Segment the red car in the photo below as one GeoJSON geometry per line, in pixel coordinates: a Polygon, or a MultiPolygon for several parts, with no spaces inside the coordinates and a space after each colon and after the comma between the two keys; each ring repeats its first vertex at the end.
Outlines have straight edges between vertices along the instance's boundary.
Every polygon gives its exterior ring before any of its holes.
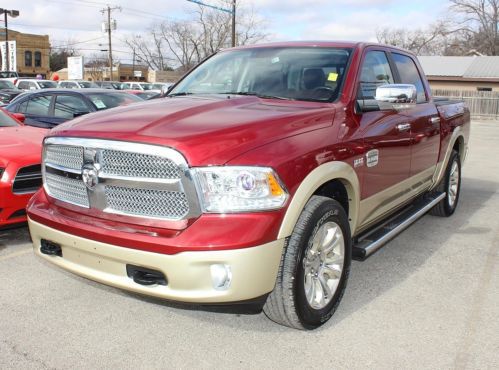
{"type": "Polygon", "coordinates": [[[42,142],[47,130],[26,126],[21,122],[24,117],[18,114],[12,115],[0,108],[0,228],[9,225],[26,222],[26,203],[42,184],[41,167],[41,150],[42,142]]]}

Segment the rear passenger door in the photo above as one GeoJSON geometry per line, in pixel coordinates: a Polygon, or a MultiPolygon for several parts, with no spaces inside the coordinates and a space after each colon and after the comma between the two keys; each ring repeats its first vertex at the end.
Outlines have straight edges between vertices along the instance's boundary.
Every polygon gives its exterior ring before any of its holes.
{"type": "Polygon", "coordinates": [[[411,135],[412,139],[411,154],[411,167],[410,176],[414,178],[414,191],[419,187],[423,187],[430,181],[437,163],[440,147],[440,119],[434,103],[429,101],[429,97],[425,89],[422,78],[415,62],[410,56],[398,53],[392,52],[392,57],[397,69],[400,80],[400,83],[415,85],[417,92],[417,106],[405,112],[411,119],[411,135]]]}

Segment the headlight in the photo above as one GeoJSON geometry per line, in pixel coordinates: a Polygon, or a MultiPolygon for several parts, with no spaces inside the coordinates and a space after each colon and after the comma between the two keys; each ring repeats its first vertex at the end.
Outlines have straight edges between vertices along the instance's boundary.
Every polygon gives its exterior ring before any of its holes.
{"type": "Polygon", "coordinates": [[[216,213],[226,213],[260,211],[271,210],[281,208],[285,203],[288,197],[288,194],[278,177],[271,168],[261,167],[235,167],[227,166],[225,167],[211,167],[197,168],[193,170],[196,177],[203,209],[205,212],[216,213]]]}

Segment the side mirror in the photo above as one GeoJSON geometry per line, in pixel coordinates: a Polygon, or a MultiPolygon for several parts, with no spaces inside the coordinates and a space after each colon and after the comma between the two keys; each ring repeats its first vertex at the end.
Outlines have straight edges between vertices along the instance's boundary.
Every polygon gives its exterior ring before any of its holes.
{"type": "Polygon", "coordinates": [[[404,110],[409,109],[415,106],[417,101],[417,91],[415,86],[411,84],[386,84],[376,88],[376,92],[375,99],[379,106],[380,110],[404,110]]]}
{"type": "Polygon", "coordinates": [[[24,114],[20,113],[11,113],[11,115],[19,121],[23,123],[25,122],[25,118],[26,118],[24,114]]]}

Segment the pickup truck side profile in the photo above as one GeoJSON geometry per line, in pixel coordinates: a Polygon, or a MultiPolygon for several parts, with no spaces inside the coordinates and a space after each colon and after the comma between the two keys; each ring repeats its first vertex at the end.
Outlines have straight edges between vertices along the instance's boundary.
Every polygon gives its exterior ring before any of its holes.
{"type": "Polygon", "coordinates": [[[45,184],[28,205],[29,226],[36,254],[58,266],[95,281],[147,295],[175,301],[211,304],[231,303],[258,304],[271,320],[298,329],[314,329],[331,318],[345,291],[352,258],[362,261],[424,214],[452,216],[458,203],[461,183],[461,166],[468,149],[470,115],[463,103],[434,99],[416,57],[407,51],[378,44],[336,42],[292,42],[242,47],[220,51],[199,65],[174,86],[166,98],[81,117],[54,128],[44,140],[42,172],[45,184]]]}

